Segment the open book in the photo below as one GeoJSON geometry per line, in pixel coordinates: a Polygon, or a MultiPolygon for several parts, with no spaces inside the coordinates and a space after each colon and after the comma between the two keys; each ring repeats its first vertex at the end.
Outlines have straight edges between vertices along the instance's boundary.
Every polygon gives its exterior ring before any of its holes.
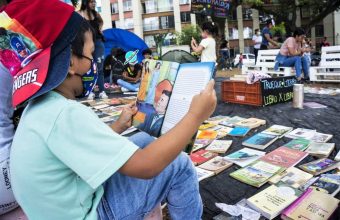
{"type": "Polygon", "coordinates": [[[140,87],[137,97],[137,103],[138,111],[133,120],[133,125],[137,128],[148,133],[153,136],[158,137],[173,128],[185,115],[188,112],[193,96],[200,93],[205,88],[207,84],[213,76],[215,66],[214,62],[180,64],[173,62],[153,60],[145,60],[143,63],[143,69],[140,87]]]}

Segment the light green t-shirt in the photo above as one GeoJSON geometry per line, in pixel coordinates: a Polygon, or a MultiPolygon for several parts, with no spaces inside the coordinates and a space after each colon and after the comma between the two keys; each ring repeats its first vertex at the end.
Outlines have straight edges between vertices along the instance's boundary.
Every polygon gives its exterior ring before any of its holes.
{"type": "Polygon", "coordinates": [[[12,185],[16,198],[30,220],[76,220],[80,219],[93,220],[98,219],[96,209],[99,202],[104,192],[102,184],[113,174],[131,157],[138,147],[127,139],[117,134],[99,119],[94,112],[87,107],[73,100],[69,100],[55,92],[51,92],[30,103],[24,112],[13,141],[10,161],[12,185]]]}

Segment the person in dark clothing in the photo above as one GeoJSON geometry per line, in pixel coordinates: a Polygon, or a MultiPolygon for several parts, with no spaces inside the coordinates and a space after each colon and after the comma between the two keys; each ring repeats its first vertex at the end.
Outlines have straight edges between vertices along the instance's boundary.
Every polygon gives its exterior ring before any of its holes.
{"type": "Polygon", "coordinates": [[[143,54],[144,59],[153,59],[152,56],[152,50],[148,48],[142,51],[142,56],[143,54]]]}
{"type": "Polygon", "coordinates": [[[273,22],[272,19],[268,19],[266,22],[266,26],[263,28],[262,33],[262,41],[260,49],[263,50],[269,49],[271,43],[274,46],[278,47],[280,46],[279,43],[273,40],[273,37],[270,31],[270,28],[271,30],[273,26],[273,22]]]}
{"type": "Polygon", "coordinates": [[[125,69],[124,62],[125,51],[123,49],[119,48],[113,48],[111,51],[111,55],[107,56],[104,62],[104,74],[105,82],[108,83],[112,83],[114,87],[115,86],[117,85],[117,80],[119,79],[123,79],[122,75],[125,69]]]}

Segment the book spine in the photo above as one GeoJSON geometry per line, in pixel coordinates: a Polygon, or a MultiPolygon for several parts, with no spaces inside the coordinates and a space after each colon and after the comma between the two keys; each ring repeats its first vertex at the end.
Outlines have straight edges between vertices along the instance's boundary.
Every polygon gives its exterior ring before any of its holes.
{"type": "Polygon", "coordinates": [[[282,212],[282,215],[284,215],[288,217],[288,215],[292,213],[298,206],[312,191],[311,187],[310,189],[309,187],[301,196],[286,209],[282,212]]]}

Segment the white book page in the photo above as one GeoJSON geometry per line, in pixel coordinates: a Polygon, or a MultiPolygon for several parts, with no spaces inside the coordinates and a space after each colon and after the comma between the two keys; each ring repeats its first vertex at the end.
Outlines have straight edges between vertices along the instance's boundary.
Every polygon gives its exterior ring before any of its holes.
{"type": "Polygon", "coordinates": [[[199,94],[205,87],[210,80],[212,76],[212,70],[211,66],[207,65],[198,65],[189,64],[185,65],[181,65],[174,86],[172,93],[165,116],[161,131],[161,135],[165,133],[174,127],[185,115],[188,112],[193,96],[199,94]]]}

